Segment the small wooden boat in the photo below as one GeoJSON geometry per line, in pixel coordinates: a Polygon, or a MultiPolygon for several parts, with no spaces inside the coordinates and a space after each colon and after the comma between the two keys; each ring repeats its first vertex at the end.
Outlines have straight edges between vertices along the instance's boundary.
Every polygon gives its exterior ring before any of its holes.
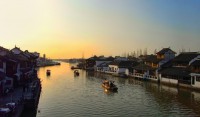
{"type": "Polygon", "coordinates": [[[104,80],[102,84],[102,88],[103,87],[108,90],[111,91],[117,91],[118,89],[116,85],[115,86],[114,81],[112,81],[104,80]]]}
{"type": "Polygon", "coordinates": [[[79,74],[78,70],[75,70],[74,73],[75,76],[79,76],[79,74]]]}
{"type": "Polygon", "coordinates": [[[46,73],[47,76],[50,76],[51,72],[50,70],[47,70],[46,73]]]}

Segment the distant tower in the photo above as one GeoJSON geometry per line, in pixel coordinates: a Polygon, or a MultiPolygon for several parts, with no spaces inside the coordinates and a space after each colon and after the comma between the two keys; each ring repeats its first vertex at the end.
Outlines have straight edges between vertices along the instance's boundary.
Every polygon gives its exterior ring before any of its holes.
{"type": "Polygon", "coordinates": [[[84,51],[82,54],[82,59],[84,59],[84,51]]]}
{"type": "Polygon", "coordinates": [[[43,58],[46,59],[46,54],[43,54],[43,58]]]}

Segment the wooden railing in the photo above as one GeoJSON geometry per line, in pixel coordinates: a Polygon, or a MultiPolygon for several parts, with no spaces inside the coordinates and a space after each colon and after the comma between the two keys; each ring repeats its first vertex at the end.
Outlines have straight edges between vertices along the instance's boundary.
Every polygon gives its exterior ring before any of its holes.
{"type": "Polygon", "coordinates": [[[153,79],[157,79],[157,77],[152,75],[147,75],[146,78],[153,79]]]}
{"type": "Polygon", "coordinates": [[[130,73],[128,74],[134,77],[138,77],[142,78],[144,75],[145,74],[135,73],[130,73]]]}

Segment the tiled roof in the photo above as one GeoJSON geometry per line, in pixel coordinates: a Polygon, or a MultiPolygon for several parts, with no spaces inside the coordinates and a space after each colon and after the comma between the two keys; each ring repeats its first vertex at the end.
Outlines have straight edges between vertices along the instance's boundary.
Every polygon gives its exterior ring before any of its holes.
{"type": "Polygon", "coordinates": [[[96,67],[108,67],[108,63],[104,62],[100,64],[96,67]]]}
{"type": "Polygon", "coordinates": [[[187,53],[182,53],[178,55],[178,56],[174,58],[173,62],[184,62],[188,63],[193,59],[199,55],[200,55],[199,53],[195,52],[185,52],[187,53]]]}
{"type": "Polygon", "coordinates": [[[148,55],[144,61],[147,62],[158,63],[163,59],[157,59],[157,56],[155,55],[148,55]]]}
{"type": "Polygon", "coordinates": [[[190,65],[193,66],[200,66],[200,60],[197,60],[195,61],[190,65]]]}
{"type": "Polygon", "coordinates": [[[12,59],[12,60],[21,61],[28,61],[28,59],[25,55],[21,54],[16,55],[12,53],[10,53],[5,57],[12,59]]]}
{"type": "Polygon", "coordinates": [[[95,57],[91,57],[86,60],[88,60],[101,61],[113,61],[115,59],[112,57],[101,57],[93,56],[95,57]]]}
{"type": "Polygon", "coordinates": [[[161,74],[166,75],[176,76],[185,77],[191,77],[189,76],[190,72],[188,69],[184,68],[174,67],[170,67],[172,68],[166,68],[159,71],[161,74]]]}
{"type": "Polygon", "coordinates": [[[9,54],[9,50],[4,48],[0,46],[0,55],[5,56],[8,52],[9,54]]]}
{"type": "Polygon", "coordinates": [[[0,46],[0,51],[9,51],[9,50],[0,46]]]}
{"type": "Polygon", "coordinates": [[[116,65],[121,68],[127,68],[132,67],[138,64],[137,62],[131,61],[114,61],[109,64],[110,65],[116,65]]]}
{"type": "Polygon", "coordinates": [[[160,66],[163,68],[165,68],[172,67],[173,63],[172,65],[172,60],[171,60],[167,62],[160,66]]]}
{"type": "Polygon", "coordinates": [[[8,53],[5,57],[7,60],[18,61],[18,59],[16,59],[15,55],[10,52],[11,53],[8,53]]]}
{"type": "Polygon", "coordinates": [[[39,57],[34,54],[35,53],[28,52],[28,50],[25,51],[21,54],[23,54],[29,58],[32,59],[37,59],[39,57]]]}
{"type": "Polygon", "coordinates": [[[163,48],[163,49],[156,53],[157,54],[164,54],[169,51],[171,51],[175,54],[177,53],[173,51],[169,48],[163,48]]]}
{"type": "Polygon", "coordinates": [[[155,70],[155,69],[147,65],[143,64],[140,64],[134,67],[133,68],[133,69],[140,70],[155,70]]]}

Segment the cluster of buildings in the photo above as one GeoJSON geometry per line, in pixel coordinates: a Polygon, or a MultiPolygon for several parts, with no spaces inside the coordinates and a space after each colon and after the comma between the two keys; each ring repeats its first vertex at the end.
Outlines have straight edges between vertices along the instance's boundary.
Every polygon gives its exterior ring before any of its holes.
{"type": "Polygon", "coordinates": [[[175,52],[169,48],[164,48],[158,52],[154,55],[146,55],[138,57],[139,58],[131,57],[127,58],[123,57],[110,57],[98,56],[100,57],[95,56],[88,59],[86,59],[85,68],[87,70],[94,70],[98,72],[107,73],[122,76],[119,74],[124,74],[128,76],[137,78],[141,79],[145,79],[155,81],[161,83],[166,83],[179,86],[183,86],[195,88],[200,88],[200,53],[198,52],[183,52],[176,56],[176,52],[175,52]]]}
{"type": "Polygon", "coordinates": [[[58,62],[56,62],[51,59],[46,58],[46,54],[44,54],[43,57],[39,57],[37,60],[37,67],[42,67],[49,66],[60,65],[60,63],[58,62]]]}
{"type": "Polygon", "coordinates": [[[36,77],[37,77],[37,72],[35,69],[37,62],[38,56],[39,58],[39,53],[35,52],[30,52],[27,50],[23,51],[19,48],[15,46],[13,49],[9,50],[5,48],[1,47],[0,48],[0,96],[4,95],[10,91],[10,90],[14,90],[15,88],[19,86],[23,86],[30,82],[32,82],[30,81],[36,77]]]}

